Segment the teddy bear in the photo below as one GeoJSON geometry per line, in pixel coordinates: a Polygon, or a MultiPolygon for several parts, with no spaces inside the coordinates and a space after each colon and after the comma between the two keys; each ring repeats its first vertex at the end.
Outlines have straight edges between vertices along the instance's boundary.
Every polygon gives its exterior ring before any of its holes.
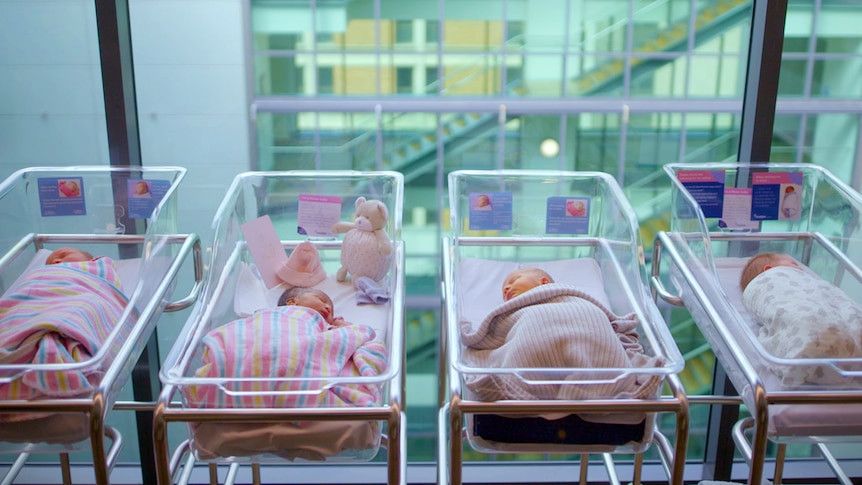
{"type": "Polygon", "coordinates": [[[389,268],[392,249],[390,240],[385,229],[388,219],[388,209],[382,201],[363,197],[357,197],[355,204],[356,209],[353,222],[339,222],[332,226],[332,232],[336,234],[346,233],[342,244],[341,255],[341,267],[336,274],[336,281],[344,282],[349,272],[355,282],[358,277],[368,277],[378,283],[387,273],[389,268]]]}

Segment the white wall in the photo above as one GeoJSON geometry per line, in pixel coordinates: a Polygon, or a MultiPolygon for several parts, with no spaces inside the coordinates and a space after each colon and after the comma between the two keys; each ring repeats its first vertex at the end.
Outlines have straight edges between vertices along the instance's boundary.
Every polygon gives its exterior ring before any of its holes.
{"type": "MultiPolygon", "coordinates": [[[[179,229],[184,232],[193,232],[200,235],[204,248],[211,246],[211,223],[219,204],[235,176],[251,167],[248,130],[249,104],[246,99],[244,37],[242,0],[129,0],[142,158],[144,165],[179,165],[189,169],[181,188],[179,202],[179,229]]],[[[163,314],[159,321],[159,350],[164,358],[189,314],[187,310],[177,313],[163,314]]],[[[173,450],[187,436],[184,424],[168,428],[173,450]]],[[[175,298],[183,297],[191,286],[191,266],[186,265],[175,298]]],[[[134,449],[137,440],[130,434],[128,446],[134,449]]]]}
{"type": "Polygon", "coordinates": [[[130,0],[130,13],[143,165],[179,165],[188,168],[188,176],[182,187],[180,227],[208,237],[209,226],[217,206],[236,174],[250,169],[248,125],[248,103],[246,99],[242,0],[130,0]]]}
{"type": "Polygon", "coordinates": [[[89,0],[1,0],[0,5],[0,179],[4,179],[15,170],[31,166],[52,165],[105,165],[109,163],[96,23],[93,2],[89,0]]]}
{"type": "MultiPolygon", "coordinates": [[[[209,246],[210,224],[217,207],[236,174],[250,169],[242,0],[129,0],[142,159],[144,165],[180,165],[189,169],[179,193],[180,231],[200,234],[205,246],[209,246]]],[[[106,165],[110,163],[107,138],[94,0],[0,0],[0,180],[20,168],[43,165],[106,165]]],[[[137,442],[132,413],[113,413],[108,422],[119,427],[127,442],[120,460],[137,462],[137,442]]],[[[159,323],[161,354],[166,354],[188,312],[164,316],[167,324],[159,323]]],[[[91,461],[86,453],[73,455],[73,461],[91,461]]],[[[56,455],[44,455],[44,460],[56,462],[56,455]]],[[[120,399],[131,399],[126,389],[120,399]]],[[[178,293],[191,284],[185,281],[178,293]]]]}
{"type": "MultiPolygon", "coordinates": [[[[181,165],[190,171],[181,189],[181,226],[189,231],[206,232],[217,205],[236,173],[250,169],[246,95],[242,0],[130,0],[130,13],[143,165],[181,165]]],[[[108,165],[109,161],[95,10],[93,0],[0,0],[0,179],[20,168],[42,165],[108,165]]]]}

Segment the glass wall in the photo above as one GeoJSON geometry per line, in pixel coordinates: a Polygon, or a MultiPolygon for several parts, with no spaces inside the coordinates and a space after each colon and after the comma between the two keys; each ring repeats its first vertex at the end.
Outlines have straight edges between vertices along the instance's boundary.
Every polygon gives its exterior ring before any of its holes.
{"type": "Polygon", "coordinates": [[[91,2],[70,0],[62,2],[0,2],[0,174],[4,178],[17,169],[38,165],[109,164],[105,120],[105,111],[100,80],[101,72],[94,11],[91,2]]]}
{"type": "MultiPolygon", "coordinates": [[[[352,2],[342,8],[321,1],[305,4],[252,1],[251,35],[254,40],[258,152],[261,169],[318,168],[395,169],[406,177],[405,229],[408,287],[412,299],[407,348],[428,349],[408,356],[408,380],[433,380],[435,354],[426,345],[436,338],[439,266],[439,237],[447,228],[446,174],[452,170],[509,168],[605,171],[616,176],[639,215],[642,238],[649,250],[656,231],[668,228],[670,202],[669,183],[661,168],[667,162],[729,161],[737,158],[751,24],[751,0],[585,2],[572,0],[515,1],[477,2],[426,0],[409,3],[384,1],[352,2]],[[294,22],[276,21],[289,15],[294,22]]],[[[837,24],[837,12],[862,19],[858,6],[850,3],[792,2],[789,8],[771,160],[824,164],[849,183],[857,179],[860,121],[857,63],[862,60],[858,34],[851,41],[837,24]],[[855,100],[842,110],[838,101],[825,113],[822,98],[855,100]]],[[[713,354],[685,310],[662,308],[688,364],[681,378],[690,394],[712,393],[713,354]]],[[[408,386],[410,409],[410,461],[433,460],[435,405],[424,386],[408,386]]],[[[702,458],[708,407],[695,407],[689,458],[702,458]]],[[[492,456],[468,453],[468,459],[492,460],[535,459],[531,456],[492,456]]]]}

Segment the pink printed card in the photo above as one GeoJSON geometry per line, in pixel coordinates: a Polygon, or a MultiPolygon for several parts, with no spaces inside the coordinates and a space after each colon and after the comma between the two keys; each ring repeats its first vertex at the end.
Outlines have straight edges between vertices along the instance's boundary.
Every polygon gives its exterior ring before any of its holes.
{"type": "Polygon", "coordinates": [[[246,239],[248,248],[266,286],[269,290],[282,282],[276,274],[277,269],[282,267],[288,258],[269,216],[265,215],[241,225],[241,229],[246,239]]]}

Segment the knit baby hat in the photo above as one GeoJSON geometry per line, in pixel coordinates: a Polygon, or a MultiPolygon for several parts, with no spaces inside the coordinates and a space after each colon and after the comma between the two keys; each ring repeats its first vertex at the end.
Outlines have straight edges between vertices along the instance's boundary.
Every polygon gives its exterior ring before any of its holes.
{"type": "Polygon", "coordinates": [[[302,241],[292,252],[285,263],[275,272],[280,279],[291,286],[310,287],[322,281],[326,278],[326,274],[322,267],[317,249],[310,241],[302,241]]]}

